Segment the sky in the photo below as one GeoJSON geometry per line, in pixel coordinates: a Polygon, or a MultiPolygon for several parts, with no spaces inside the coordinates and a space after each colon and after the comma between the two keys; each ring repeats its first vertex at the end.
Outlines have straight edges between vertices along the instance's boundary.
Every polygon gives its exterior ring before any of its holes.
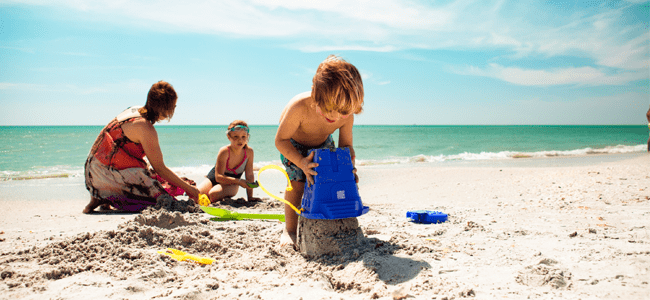
{"type": "Polygon", "coordinates": [[[281,111],[292,97],[309,89],[318,64],[333,53],[355,65],[362,74],[365,94],[364,112],[355,117],[355,124],[366,125],[574,125],[645,124],[650,101],[650,1],[608,1],[448,0],[443,1],[395,0],[341,0],[319,1],[291,0],[159,1],[129,0],[23,0],[0,2],[0,125],[103,125],[128,106],[144,105],[149,87],[160,79],[172,83],[180,98],[171,125],[222,125],[239,118],[253,125],[277,125],[281,111]]]}

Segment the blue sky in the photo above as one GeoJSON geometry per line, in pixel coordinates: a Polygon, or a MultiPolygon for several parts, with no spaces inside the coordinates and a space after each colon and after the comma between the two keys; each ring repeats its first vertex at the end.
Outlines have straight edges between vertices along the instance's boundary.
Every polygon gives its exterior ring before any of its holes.
{"type": "Polygon", "coordinates": [[[180,97],[171,125],[226,124],[238,118],[253,124],[277,124],[281,110],[294,95],[309,90],[316,66],[330,54],[337,54],[357,66],[363,76],[365,92],[364,112],[356,117],[355,124],[470,124],[644,124],[650,101],[650,1],[498,1],[478,0],[440,1],[354,0],[310,1],[294,0],[198,1],[84,0],[0,1],[0,125],[103,125],[129,105],[143,105],[150,85],[161,79],[173,84],[180,97]]]}

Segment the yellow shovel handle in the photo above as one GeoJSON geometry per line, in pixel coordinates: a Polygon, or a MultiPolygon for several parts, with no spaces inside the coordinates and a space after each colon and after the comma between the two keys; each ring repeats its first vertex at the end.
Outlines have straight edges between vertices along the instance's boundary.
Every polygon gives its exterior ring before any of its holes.
{"type": "Polygon", "coordinates": [[[262,184],[260,180],[261,173],[265,170],[270,169],[275,169],[281,171],[286,176],[288,184],[286,191],[291,191],[292,189],[290,180],[288,175],[286,171],[280,167],[276,165],[267,165],[263,167],[258,171],[258,183],[261,189],[265,192],[270,196],[290,206],[296,213],[300,215],[302,211],[302,209],[297,209],[294,205],[287,201],[286,200],[274,195],[267,190],[262,184]]]}

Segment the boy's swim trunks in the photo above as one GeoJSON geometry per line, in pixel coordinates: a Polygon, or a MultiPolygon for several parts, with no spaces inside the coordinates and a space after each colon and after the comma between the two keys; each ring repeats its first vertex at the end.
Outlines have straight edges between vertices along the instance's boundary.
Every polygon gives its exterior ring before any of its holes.
{"type": "MultiPolygon", "coordinates": [[[[306,177],[303,171],[298,167],[287,159],[281,154],[281,160],[288,174],[291,181],[306,182],[306,177]]],[[[333,139],[331,135],[330,135],[323,144],[315,147],[310,147],[302,145],[292,139],[290,141],[293,145],[303,157],[309,156],[309,151],[313,149],[322,149],[320,148],[336,149],[335,144],[333,139]]]]}

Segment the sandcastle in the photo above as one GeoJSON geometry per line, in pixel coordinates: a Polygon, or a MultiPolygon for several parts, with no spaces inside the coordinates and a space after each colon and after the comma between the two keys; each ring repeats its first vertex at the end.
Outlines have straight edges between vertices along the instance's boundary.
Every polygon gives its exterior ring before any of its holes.
{"type": "Polygon", "coordinates": [[[349,148],[338,148],[336,149],[315,149],[314,161],[320,164],[314,170],[319,174],[314,177],[314,184],[305,188],[302,201],[302,212],[299,219],[296,245],[300,252],[306,257],[315,257],[323,255],[336,255],[345,249],[358,246],[364,236],[362,231],[359,227],[357,217],[368,212],[369,208],[363,205],[360,199],[351,161],[349,148]]]}

